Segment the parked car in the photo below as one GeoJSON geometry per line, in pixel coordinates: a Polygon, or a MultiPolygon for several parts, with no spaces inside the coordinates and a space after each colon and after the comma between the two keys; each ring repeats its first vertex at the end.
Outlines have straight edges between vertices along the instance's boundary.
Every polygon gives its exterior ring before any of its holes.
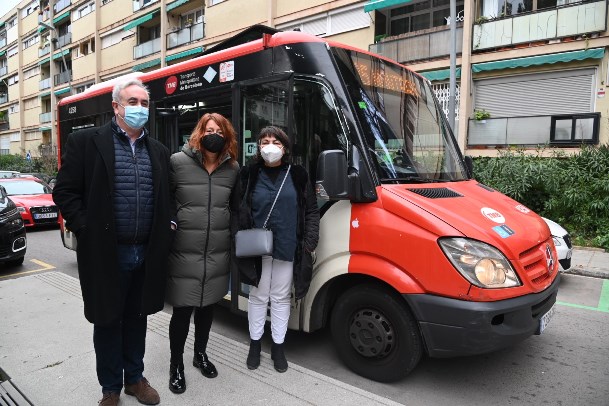
{"type": "Polygon", "coordinates": [[[52,178],[51,176],[43,173],[22,173],[18,176],[28,177],[26,176],[32,176],[41,180],[48,184],[52,178]]]}
{"type": "Polygon", "coordinates": [[[45,182],[33,177],[20,177],[14,178],[0,179],[0,185],[4,187],[10,199],[14,201],[21,215],[26,227],[58,225],[58,209],[53,201],[51,193],[51,189],[45,182]]]}
{"type": "Polygon", "coordinates": [[[568,270],[571,266],[572,248],[572,244],[570,236],[568,232],[561,226],[557,223],[549,219],[542,217],[548,225],[556,247],[559,262],[561,266],[562,270],[568,270]]]}
{"type": "Polygon", "coordinates": [[[18,177],[21,173],[17,171],[2,170],[1,172],[0,170],[0,178],[9,178],[18,177]]]}
{"type": "Polygon", "coordinates": [[[17,266],[23,263],[27,245],[26,233],[23,221],[15,204],[7,195],[6,190],[0,185],[0,263],[4,263],[11,266],[17,266]]]}

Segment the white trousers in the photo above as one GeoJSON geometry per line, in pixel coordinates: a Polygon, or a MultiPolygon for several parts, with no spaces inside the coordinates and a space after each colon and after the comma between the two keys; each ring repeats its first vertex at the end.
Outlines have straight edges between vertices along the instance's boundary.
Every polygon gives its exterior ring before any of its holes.
{"type": "Polygon", "coordinates": [[[248,306],[248,315],[250,338],[253,340],[259,340],[263,335],[267,312],[267,307],[270,300],[271,305],[271,327],[273,342],[281,345],[284,341],[290,315],[290,297],[292,285],[293,273],[293,262],[285,261],[274,259],[270,256],[262,256],[262,269],[261,278],[258,287],[252,287],[249,293],[248,306]]]}

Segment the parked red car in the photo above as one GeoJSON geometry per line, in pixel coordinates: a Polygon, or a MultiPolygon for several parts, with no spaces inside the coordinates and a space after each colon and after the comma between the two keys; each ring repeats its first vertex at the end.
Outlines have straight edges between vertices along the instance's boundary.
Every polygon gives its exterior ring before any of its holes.
{"type": "Polygon", "coordinates": [[[16,205],[20,213],[26,227],[58,225],[58,210],[52,198],[51,189],[48,185],[38,179],[22,177],[23,178],[14,178],[0,179],[0,183],[5,189],[9,197],[16,205]]]}

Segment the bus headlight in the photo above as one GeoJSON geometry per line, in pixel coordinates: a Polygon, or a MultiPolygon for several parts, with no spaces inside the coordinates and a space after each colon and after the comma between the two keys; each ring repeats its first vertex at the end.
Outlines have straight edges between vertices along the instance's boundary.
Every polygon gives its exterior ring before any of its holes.
{"type": "Polygon", "coordinates": [[[488,244],[475,240],[464,238],[444,238],[439,240],[440,247],[456,269],[470,282],[478,287],[495,289],[500,288],[519,286],[522,284],[510,263],[498,249],[488,244]]]}

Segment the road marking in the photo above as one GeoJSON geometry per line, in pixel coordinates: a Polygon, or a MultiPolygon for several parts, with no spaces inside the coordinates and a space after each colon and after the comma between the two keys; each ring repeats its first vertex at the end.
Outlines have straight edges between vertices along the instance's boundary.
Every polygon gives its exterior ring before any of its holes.
{"type": "Polygon", "coordinates": [[[557,301],[558,305],[562,305],[577,308],[590,310],[603,312],[605,313],[609,313],[609,280],[604,279],[597,307],[593,307],[563,302],[557,301]]]}
{"type": "Polygon", "coordinates": [[[31,259],[30,262],[32,262],[42,267],[37,269],[26,271],[13,273],[11,274],[0,276],[0,279],[23,275],[33,273],[49,270],[57,268],[56,267],[41,261],[35,259],[31,259]]]}

